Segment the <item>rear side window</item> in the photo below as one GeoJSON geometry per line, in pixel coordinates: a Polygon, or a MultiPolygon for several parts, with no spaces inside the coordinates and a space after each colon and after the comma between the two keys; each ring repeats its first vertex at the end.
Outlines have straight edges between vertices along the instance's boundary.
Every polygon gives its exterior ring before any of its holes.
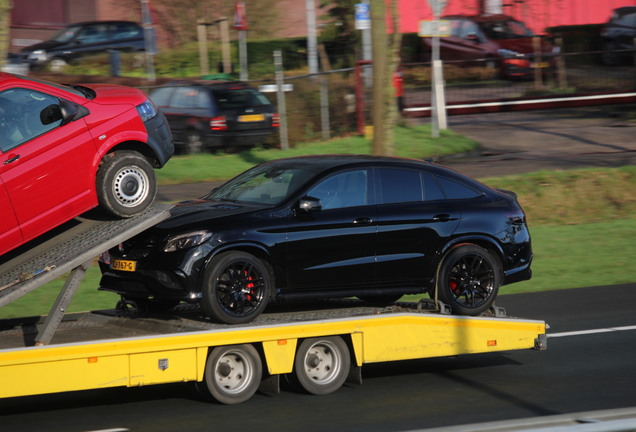
{"type": "Polygon", "coordinates": [[[481,195],[481,193],[470,187],[464,184],[442,177],[438,177],[439,184],[440,184],[445,194],[448,199],[468,199],[477,197],[481,195]]]}
{"type": "Polygon", "coordinates": [[[178,87],[174,89],[174,94],[170,102],[170,106],[176,108],[208,108],[210,104],[205,90],[194,87],[178,87]]]}
{"type": "Polygon", "coordinates": [[[404,202],[429,201],[433,200],[444,199],[444,196],[433,176],[425,172],[421,172],[416,170],[387,168],[376,169],[379,184],[380,200],[380,204],[386,204],[404,202]]]}
{"type": "Polygon", "coordinates": [[[165,88],[160,88],[153,90],[150,94],[152,101],[158,106],[169,106],[170,98],[174,88],[170,87],[163,87],[165,88]]]}
{"type": "Polygon", "coordinates": [[[133,38],[138,38],[142,36],[140,27],[133,23],[115,23],[114,26],[112,37],[113,40],[121,40],[133,38]]]}
{"type": "Polygon", "coordinates": [[[256,90],[249,88],[245,88],[241,89],[224,89],[214,90],[214,97],[218,107],[222,110],[239,109],[248,106],[252,106],[269,105],[270,103],[266,97],[256,90]]]}

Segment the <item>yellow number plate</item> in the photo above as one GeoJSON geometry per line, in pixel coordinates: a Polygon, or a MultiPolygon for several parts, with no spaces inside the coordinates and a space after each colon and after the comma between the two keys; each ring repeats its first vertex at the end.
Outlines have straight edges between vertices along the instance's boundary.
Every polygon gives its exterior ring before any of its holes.
{"type": "Polygon", "coordinates": [[[540,63],[535,63],[531,64],[531,67],[536,68],[549,68],[550,66],[548,62],[538,62],[540,63]]]}
{"type": "Polygon", "coordinates": [[[114,270],[125,271],[133,272],[136,271],[136,261],[126,260],[113,260],[110,267],[114,270]]]}
{"type": "Polygon", "coordinates": [[[250,115],[242,115],[238,117],[238,121],[241,122],[255,122],[264,121],[265,119],[265,115],[261,114],[254,114],[250,115]]]}

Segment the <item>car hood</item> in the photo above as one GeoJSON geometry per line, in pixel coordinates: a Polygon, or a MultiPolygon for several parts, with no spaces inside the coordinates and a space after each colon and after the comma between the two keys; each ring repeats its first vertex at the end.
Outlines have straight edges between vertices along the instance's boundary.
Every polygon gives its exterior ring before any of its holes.
{"type": "Polygon", "coordinates": [[[136,97],[137,101],[134,102],[134,106],[143,103],[148,97],[140,90],[129,87],[110,84],[82,84],[83,86],[91,89],[96,93],[96,97],[93,101],[100,104],[107,105],[122,105],[122,99],[132,103],[132,98],[136,97]]]}
{"type": "Polygon", "coordinates": [[[253,212],[267,208],[260,205],[255,205],[243,203],[238,203],[218,201],[196,200],[179,203],[171,209],[171,217],[159,223],[156,228],[160,230],[176,230],[188,226],[195,228],[202,225],[207,225],[208,222],[219,219],[253,212]]]}

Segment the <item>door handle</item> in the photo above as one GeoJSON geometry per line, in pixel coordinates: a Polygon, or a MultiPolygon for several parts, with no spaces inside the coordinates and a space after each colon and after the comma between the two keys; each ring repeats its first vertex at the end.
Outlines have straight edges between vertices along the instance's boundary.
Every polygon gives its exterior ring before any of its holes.
{"type": "Polygon", "coordinates": [[[433,217],[433,221],[438,222],[445,222],[450,220],[451,218],[452,217],[448,214],[438,214],[433,217]]]}
{"type": "Polygon", "coordinates": [[[353,224],[356,225],[368,225],[372,223],[372,219],[368,217],[361,217],[353,220],[353,224]]]}
{"type": "Polygon", "coordinates": [[[5,161],[4,162],[5,165],[9,164],[19,159],[20,157],[20,155],[16,155],[5,161]]]}

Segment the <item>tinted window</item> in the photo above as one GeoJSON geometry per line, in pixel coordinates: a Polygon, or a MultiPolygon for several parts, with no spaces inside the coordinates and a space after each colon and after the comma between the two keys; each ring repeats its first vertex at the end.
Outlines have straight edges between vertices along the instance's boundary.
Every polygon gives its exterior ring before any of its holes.
{"type": "Polygon", "coordinates": [[[108,41],[108,32],[107,28],[105,24],[95,24],[97,25],[92,25],[85,28],[80,31],[76,39],[78,43],[84,44],[88,44],[104,42],[108,41]]]}
{"type": "Polygon", "coordinates": [[[390,203],[403,202],[422,201],[424,198],[420,175],[418,171],[399,169],[389,169],[385,168],[376,170],[378,176],[380,197],[380,203],[385,204],[390,203]]]}
{"type": "Polygon", "coordinates": [[[173,89],[171,86],[166,88],[160,88],[153,90],[150,94],[151,99],[156,105],[161,106],[168,106],[173,89]]]}
{"type": "Polygon", "coordinates": [[[26,89],[17,88],[0,92],[0,150],[5,152],[58,126],[61,122],[61,113],[59,109],[59,99],[46,94],[26,89]]]}
{"type": "Polygon", "coordinates": [[[188,87],[178,87],[174,89],[174,94],[169,105],[175,108],[191,108],[195,107],[199,96],[199,92],[196,88],[188,87]]]}
{"type": "Polygon", "coordinates": [[[114,40],[118,40],[141,37],[141,28],[133,23],[116,23],[112,37],[114,40]]]}
{"type": "Polygon", "coordinates": [[[311,189],[307,194],[312,197],[320,199],[323,210],[356,206],[367,205],[368,201],[368,174],[366,170],[355,170],[339,173],[331,176],[323,180],[311,189]]]}
{"type": "Polygon", "coordinates": [[[247,106],[270,105],[269,100],[259,92],[250,88],[244,89],[234,89],[214,90],[214,97],[220,110],[223,110],[241,108],[247,106]]]}
{"type": "Polygon", "coordinates": [[[442,177],[438,177],[439,182],[445,194],[448,199],[465,199],[474,198],[481,195],[481,193],[476,191],[467,185],[461,184],[455,181],[442,177]]]}
{"type": "Polygon", "coordinates": [[[380,196],[380,203],[384,204],[402,202],[428,201],[444,199],[445,197],[434,177],[428,173],[405,169],[388,169],[384,168],[376,170],[378,177],[380,196]]]}

